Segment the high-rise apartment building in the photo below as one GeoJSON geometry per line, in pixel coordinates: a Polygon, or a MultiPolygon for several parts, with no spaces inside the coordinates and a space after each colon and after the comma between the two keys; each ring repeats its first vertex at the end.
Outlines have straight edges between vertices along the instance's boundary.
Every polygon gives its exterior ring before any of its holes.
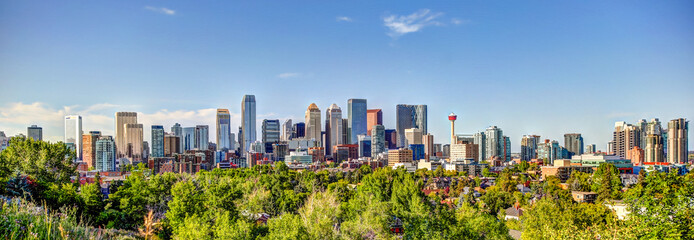
{"type": "Polygon", "coordinates": [[[504,145],[503,131],[496,126],[492,126],[487,128],[484,135],[485,137],[485,157],[487,158],[482,160],[490,160],[496,157],[503,159],[505,159],[504,152],[505,152],[504,145]]]}
{"type": "Polygon", "coordinates": [[[42,141],[42,127],[40,127],[36,125],[31,125],[31,126],[27,128],[27,137],[32,139],[36,141],[42,141]]]}
{"type": "MultiPolygon", "coordinates": [[[[128,123],[124,125],[125,148],[125,155],[132,161],[138,161],[143,159],[143,125],[135,123],[128,123]]],[[[118,149],[118,146],[115,147],[118,149]]]]}
{"type": "Polygon", "coordinates": [[[184,143],[183,129],[179,123],[175,123],[171,128],[171,133],[179,138],[179,144],[180,144],[178,149],[182,152],[185,148],[184,143]]]}
{"type": "Polygon", "coordinates": [[[424,134],[426,135],[422,135],[422,143],[424,146],[424,150],[425,156],[424,154],[424,159],[429,160],[430,158],[435,156],[434,147],[434,136],[430,134],[424,134]]]}
{"type": "Polygon", "coordinates": [[[126,124],[137,124],[137,112],[115,112],[115,134],[116,152],[117,150],[116,158],[120,158],[126,156],[127,156],[128,146],[128,142],[127,142],[125,133],[126,129],[126,124]]]}
{"type": "Polygon", "coordinates": [[[584,153],[593,153],[597,152],[596,145],[594,144],[588,144],[587,146],[586,144],[586,149],[584,153]]]}
{"type": "Polygon", "coordinates": [[[423,133],[421,129],[415,128],[408,128],[410,129],[405,129],[406,142],[408,145],[413,144],[422,144],[422,137],[423,133]]]}
{"type": "Polygon", "coordinates": [[[611,145],[612,149],[611,150],[613,154],[622,157],[626,157],[626,151],[633,148],[635,146],[640,146],[640,129],[638,126],[634,126],[625,122],[616,122],[615,125],[615,129],[613,133],[613,140],[611,145]]]}
{"type": "Polygon", "coordinates": [[[161,125],[152,125],[151,128],[151,156],[154,157],[164,157],[164,138],[165,134],[164,127],[161,125]]]}
{"type": "MultiPolygon", "coordinates": [[[[96,149],[95,158],[96,156],[95,165],[95,170],[104,172],[115,171],[116,169],[116,145],[114,139],[110,136],[101,136],[96,142],[96,149]]],[[[124,138],[125,136],[125,128],[124,130],[124,138]]]]}
{"type": "Polygon", "coordinates": [[[358,135],[367,135],[367,99],[348,99],[348,128],[349,135],[348,143],[357,144],[358,140],[358,135]]]}
{"type": "Polygon", "coordinates": [[[232,145],[231,128],[231,117],[230,113],[228,109],[217,109],[216,120],[216,150],[226,150],[231,149],[232,145]]]}
{"type": "Polygon", "coordinates": [[[507,161],[505,162],[511,161],[511,142],[509,137],[507,136],[503,136],[503,155],[502,160],[507,161]]]}
{"type": "Polygon", "coordinates": [[[638,145],[642,150],[645,149],[648,123],[645,119],[642,119],[638,121],[636,125],[639,129],[639,140],[640,140],[638,145]]]}
{"type": "Polygon", "coordinates": [[[183,147],[182,152],[183,152],[197,148],[196,142],[195,135],[196,130],[195,127],[185,127],[187,128],[183,128],[183,147]]]}
{"type": "Polygon", "coordinates": [[[561,159],[563,154],[562,153],[562,149],[559,145],[558,141],[546,139],[543,143],[539,143],[537,151],[538,159],[542,159],[544,165],[554,166],[554,160],[561,159]]]}
{"type": "Polygon", "coordinates": [[[178,136],[171,134],[166,134],[164,137],[164,157],[169,157],[173,156],[174,153],[181,153],[180,146],[180,139],[178,136]]]}
{"type": "Polygon", "coordinates": [[[312,139],[320,143],[317,145],[322,146],[320,142],[322,140],[321,135],[322,130],[321,127],[322,124],[321,119],[321,114],[320,110],[314,102],[308,106],[305,116],[306,128],[306,139],[312,139]]]}
{"type": "Polygon", "coordinates": [[[242,156],[246,156],[246,152],[250,151],[250,145],[256,141],[256,104],[255,95],[244,95],[242,102],[242,136],[243,142],[241,142],[241,148],[242,156]]]}
{"type": "Polygon", "coordinates": [[[480,161],[488,159],[486,153],[486,139],[485,132],[478,132],[473,135],[474,142],[473,143],[478,145],[478,160],[480,161]]]}
{"type": "Polygon", "coordinates": [[[567,150],[570,154],[571,156],[575,155],[579,155],[583,154],[584,145],[583,140],[583,139],[580,133],[570,133],[564,135],[564,145],[567,150]]]}
{"type": "Polygon", "coordinates": [[[342,112],[340,108],[336,104],[332,104],[326,111],[326,122],[325,126],[326,138],[324,144],[326,149],[332,149],[332,147],[343,143],[343,125],[342,112]]]}
{"type": "Polygon", "coordinates": [[[667,139],[667,158],[668,162],[673,164],[678,163],[683,164],[688,162],[688,121],[683,118],[677,118],[679,119],[674,119],[668,122],[667,139]]]}
{"type": "Polygon", "coordinates": [[[422,130],[422,134],[427,134],[427,105],[414,105],[398,104],[396,107],[396,132],[398,135],[397,142],[397,146],[400,147],[407,146],[405,134],[405,129],[413,128],[417,128],[422,130]]]}
{"type": "Polygon", "coordinates": [[[209,126],[207,125],[197,125],[195,128],[195,145],[197,149],[202,150],[208,150],[209,148],[209,126]]]}
{"type": "Polygon", "coordinates": [[[664,156],[664,152],[663,147],[664,147],[663,138],[660,134],[648,134],[646,137],[646,147],[644,150],[644,162],[665,162],[664,156]]]}
{"type": "Polygon", "coordinates": [[[638,146],[634,146],[632,149],[628,150],[627,149],[627,154],[626,159],[632,160],[631,161],[632,163],[636,165],[642,165],[644,162],[645,161],[644,150],[638,146]]]}
{"type": "Polygon", "coordinates": [[[82,161],[86,163],[89,169],[95,168],[96,164],[96,142],[101,136],[101,131],[90,131],[89,134],[82,134],[82,154],[83,158],[82,161]]]}
{"type": "Polygon", "coordinates": [[[82,117],[78,115],[71,115],[69,116],[65,116],[64,121],[65,126],[64,143],[69,144],[74,144],[75,148],[76,157],[78,161],[83,159],[82,152],[82,134],[83,136],[82,127],[82,117]]]}
{"type": "Polygon", "coordinates": [[[371,136],[371,155],[372,157],[376,157],[379,153],[385,152],[387,149],[385,137],[385,127],[382,125],[374,125],[373,127],[372,125],[371,136]]]}
{"type": "Polygon", "coordinates": [[[368,109],[367,112],[367,133],[370,137],[372,133],[373,126],[378,125],[383,125],[382,109],[368,109]]]}
{"type": "Polygon", "coordinates": [[[262,141],[265,147],[265,153],[273,153],[273,144],[280,142],[280,123],[278,119],[264,119],[262,123],[262,141]]]}
{"type": "Polygon", "coordinates": [[[521,145],[521,160],[528,161],[537,158],[537,145],[539,141],[540,136],[536,135],[524,135],[522,136],[521,145]]]}
{"type": "Polygon", "coordinates": [[[290,140],[292,139],[292,135],[293,129],[292,119],[286,119],[281,126],[281,133],[280,140],[285,142],[290,140]]]}

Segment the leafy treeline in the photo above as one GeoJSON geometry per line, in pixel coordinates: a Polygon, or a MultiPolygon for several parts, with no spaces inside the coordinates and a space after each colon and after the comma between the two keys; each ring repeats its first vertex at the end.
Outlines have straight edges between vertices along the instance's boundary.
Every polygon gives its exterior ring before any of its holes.
{"type": "MultiPolygon", "coordinates": [[[[604,200],[624,199],[633,213],[627,220],[618,220],[613,212],[602,204],[575,203],[572,199],[570,191],[560,188],[558,179],[552,178],[539,182],[535,176],[521,171],[529,168],[528,164],[506,169],[497,176],[495,185],[482,190],[483,180],[468,177],[464,173],[419,170],[415,174],[386,168],[373,170],[366,165],[353,172],[331,171],[293,171],[281,162],[242,169],[204,171],[194,175],[169,173],[153,175],[143,166],[136,167],[125,181],[111,185],[110,197],[104,201],[98,186],[94,184],[79,185],[68,180],[77,173],[70,163],[73,156],[59,144],[13,139],[9,148],[0,154],[0,176],[6,182],[2,195],[27,199],[42,205],[57,215],[71,209],[83,225],[138,233],[136,237],[168,239],[471,239],[510,239],[509,229],[522,230],[524,239],[593,239],[598,236],[604,239],[644,238],[649,239],[693,239],[694,211],[694,175],[679,176],[671,174],[653,173],[639,179],[639,183],[624,192],[612,165],[602,165],[594,175],[575,173],[567,183],[572,190],[591,190],[599,193],[600,203],[604,200]],[[526,210],[520,221],[504,220],[504,210],[513,206],[526,210]],[[443,179],[450,182],[448,188],[436,190],[427,195],[421,189],[429,189],[443,179]],[[519,184],[528,186],[532,192],[522,194],[518,189],[519,184]]],[[[14,227],[1,230],[7,236],[29,236],[18,224],[11,223],[14,227]]],[[[3,204],[3,213],[14,214],[9,204],[3,204]]]]}

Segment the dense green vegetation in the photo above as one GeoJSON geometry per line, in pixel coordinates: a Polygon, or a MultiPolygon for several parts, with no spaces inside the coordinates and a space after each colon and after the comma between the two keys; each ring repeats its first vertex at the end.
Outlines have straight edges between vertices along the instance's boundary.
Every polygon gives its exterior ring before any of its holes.
{"type": "Polygon", "coordinates": [[[537,167],[525,163],[497,174],[496,184],[485,189],[479,188],[483,180],[467,177],[464,173],[418,170],[415,174],[386,168],[373,170],[366,165],[353,172],[323,170],[296,172],[279,162],[273,166],[263,165],[248,169],[240,169],[204,171],[194,175],[169,173],[153,175],[143,166],[134,167],[127,180],[112,185],[109,198],[104,200],[97,184],[80,185],[69,181],[76,173],[71,163],[73,156],[63,145],[17,139],[13,139],[9,148],[0,154],[0,176],[3,182],[2,195],[23,199],[19,204],[3,203],[0,230],[9,239],[40,239],[70,234],[71,238],[116,238],[179,239],[493,239],[510,239],[509,229],[521,230],[523,239],[635,239],[694,239],[694,173],[683,176],[661,173],[643,174],[638,183],[625,192],[613,165],[602,165],[595,174],[574,173],[567,182],[572,190],[599,192],[600,204],[575,203],[569,190],[561,189],[558,178],[550,178],[541,182],[533,180],[538,177],[521,171],[537,167]],[[618,220],[613,212],[602,204],[602,200],[610,201],[622,199],[632,212],[627,220],[618,220]],[[447,176],[452,179],[448,189],[425,194],[422,190],[435,184],[434,178],[447,176]],[[504,210],[515,205],[526,210],[520,220],[504,221],[504,210]],[[517,184],[526,184],[532,191],[523,195],[517,188],[517,184]],[[392,233],[391,228],[402,227],[403,233],[392,233]],[[479,199],[473,195],[476,188],[480,193],[479,199]]]}

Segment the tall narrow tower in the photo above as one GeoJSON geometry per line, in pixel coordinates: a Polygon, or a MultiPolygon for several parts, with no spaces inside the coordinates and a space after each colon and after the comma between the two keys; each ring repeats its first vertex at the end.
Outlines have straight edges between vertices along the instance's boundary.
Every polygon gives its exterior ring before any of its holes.
{"type": "Polygon", "coordinates": [[[457,140],[455,134],[455,122],[458,116],[453,113],[451,113],[448,117],[451,123],[451,145],[457,143],[457,140]]]}

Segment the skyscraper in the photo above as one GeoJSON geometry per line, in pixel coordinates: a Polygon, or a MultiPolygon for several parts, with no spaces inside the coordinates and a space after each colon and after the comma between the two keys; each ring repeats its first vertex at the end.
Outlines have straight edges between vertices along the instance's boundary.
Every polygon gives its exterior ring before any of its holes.
{"type": "Polygon", "coordinates": [[[637,124],[636,124],[639,129],[639,139],[640,141],[638,145],[642,150],[645,149],[648,123],[645,119],[640,119],[642,120],[639,120],[637,124]]]}
{"type": "Polygon", "coordinates": [[[375,157],[380,153],[387,151],[387,149],[385,143],[385,129],[383,125],[374,125],[373,127],[372,125],[371,138],[371,157],[375,157]]]}
{"type": "Polygon", "coordinates": [[[503,155],[502,160],[507,161],[511,161],[511,142],[509,137],[505,136],[503,136],[503,155]]]}
{"type": "Polygon", "coordinates": [[[412,128],[417,128],[422,130],[422,134],[427,134],[427,105],[412,105],[398,104],[396,107],[396,131],[398,135],[397,142],[397,146],[400,147],[406,146],[405,129],[412,128]]]}
{"type": "Polygon", "coordinates": [[[385,141],[385,145],[387,150],[393,149],[397,149],[397,141],[398,135],[396,130],[394,129],[386,129],[385,132],[385,138],[384,136],[385,141]]]}
{"type": "Polygon", "coordinates": [[[69,116],[65,116],[65,128],[64,143],[72,143],[75,147],[75,151],[77,160],[79,161],[83,159],[82,152],[82,134],[83,136],[82,127],[82,117],[78,115],[71,115],[69,116]]]}
{"type": "Polygon", "coordinates": [[[82,154],[83,158],[82,161],[85,162],[90,169],[96,167],[96,142],[101,136],[101,131],[90,131],[89,134],[83,134],[82,139],[82,154]]]}
{"type": "Polygon", "coordinates": [[[283,141],[289,141],[292,137],[293,127],[292,123],[292,119],[286,119],[283,123],[281,127],[281,133],[280,140],[283,141]]]}
{"type": "Polygon", "coordinates": [[[151,145],[152,143],[151,152],[151,156],[154,157],[164,157],[164,138],[165,134],[164,127],[161,125],[152,125],[151,128],[151,145]]]}
{"type": "Polygon", "coordinates": [[[246,156],[246,152],[250,151],[250,145],[256,141],[256,104],[255,95],[244,95],[242,102],[242,137],[243,141],[241,144],[241,151],[243,156],[246,156]]]}
{"type": "Polygon", "coordinates": [[[195,145],[197,149],[202,150],[208,150],[209,146],[209,126],[207,125],[196,125],[195,130],[195,145]]]}
{"type": "Polygon", "coordinates": [[[179,123],[175,123],[171,128],[171,131],[173,135],[178,137],[179,139],[179,153],[183,152],[185,149],[183,131],[183,129],[179,123]]]}
{"type": "Polygon", "coordinates": [[[663,148],[664,146],[663,141],[663,137],[659,134],[648,134],[646,137],[646,148],[644,149],[645,157],[644,156],[645,162],[665,162],[663,156],[664,152],[663,148]]]}
{"type": "Polygon", "coordinates": [[[489,160],[495,157],[500,157],[501,159],[505,159],[503,145],[504,147],[503,131],[496,126],[492,126],[487,128],[485,132],[485,155],[486,159],[483,160],[489,160]]]}
{"type": "Polygon", "coordinates": [[[524,135],[522,136],[521,147],[521,160],[528,161],[529,161],[536,158],[537,157],[536,153],[539,136],[533,135],[524,135]]]}
{"type": "Polygon", "coordinates": [[[195,133],[196,130],[195,127],[185,127],[187,128],[183,128],[183,146],[184,146],[182,150],[184,152],[188,150],[192,150],[196,148],[195,133]]]}
{"type": "Polygon", "coordinates": [[[579,155],[583,154],[584,145],[583,140],[583,139],[580,133],[570,133],[564,135],[564,145],[570,154],[570,157],[574,155],[579,155]]]}
{"type": "Polygon", "coordinates": [[[304,122],[297,122],[299,123],[294,123],[292,127],[292,138],[304,138],[305,136],[306,131],[306,127],[304,122]]]}
{"type": "Polygon", "coordinates": [[[367,135],[371,136],[373,126],[378,125],[383,125],[382,113],[382,109],[368,109],[367,112],[367,135]]]}
{"type": "Polygon", "coordinates": [[[474,144],[478,144],[478,155],[479,161],[485,160],[487,159],[486,152],[486,139],[485,132],[478,132],[473,135],[474,140],[474,144]]]}
{"type": "MultiPolygon", "coordinates": [[[[128,123],[124,125],[124,135],[125,139],[124,143],[126,147],[125,152],[127,157],[132,161],[138,161],[143,159],[143,125],[135,123],[128,123]]],[[[115,147],[118,149],[118,146],[115,147]]]]}
{"type": "Polygon", "coordinates": [[[367,99],[348,99],[348,122],[349,140],[348,140],[350,144],[357,144],[358,140],[358,135],[367,134],[367,99]]]}
{"type": "Polygon", "coordinates": [[[434,156],[434,136],[430,134],[424,134],[426,135],[422,135],[422,143],[424,146],[424,152],[425,154],[424,159],[430,160],[430,157],[434,156]]]}
{"type": "Polygon", "coordinates": [[[101,136],[96,142],[96,151],[95,155],[96,157],[95,164],[96,162],[95,170],[107,172],[108,171],[115,171],[116,169],[115,158],[116,160],[116,145],[113,138],[110,136],[101,136]]]}
{"type": "Polygon", "coordinates": [[[270,120],[265,118],[262,123],[262,141],[265,147],[265,153],[273,153],[273,148],[272,146],[280,141],[280,124],[278,119],[274,119],[270,120]]]}
{"type": "Polygon", "coordinates": [[[358,145],[359,157],[372,157],[371,153],[372,149],[372,141],[370,136],[366,135],[358,135],[358,145]]]}
{"type": "Polygon", "coordinates": [[[169,157],[173,156],[174,153],[181,153],[180,146],[181,139],[177,136],[170,134],[165,134],[164,139],[164,157],[169,157]]]}
{"type": "Polygon", "coordinates": [[[543,143],[539,143],[537,151],[538,159],[543,159],[543,164],[546,165],[553,166],[554,160],[559,159],[561,158],[562,152],[561,154],[561,149],[558,142],[556,141],[551,141],[547,138],[543,143]]]}
{"type": "Polygon", "coordinates": [[[343,144],[343,125],[342,112],[340,108],[336,104],[332,104],[326,111],[326,134],[325,149],[332,149],[332,146],[337,146],[335,145],[343,144]]]}
{"type": "Polygon", "coordinates": [[[232,146],[231,141],[232,141],[231,134],[231,117],[228,109],[217,109],[216,120],[216,149],[218,150],[231,149],[232,146]]]}
{"type": "MultiPolygon", "coordinates": [[[[313,139],[317,142],[321,142],[321,130],[322,132],[321,125],[322,125],[321,118],[321,113],[319,109],[315,103],[311,103],[307,109],[305,116],[306,128],[306,132],[305,136],[308,140],[313,139]]],[[[323,145],[319,143],[318,145],[320,146],[323,145]]]]}
{"type": "Polygon", "coordinates": [[[667,151],[667,159],[669,163],[679,163],[683,164],[688,162],[688,121],[683,118],[677,118],[679,119],[674,119],[668,122],[668,128],[667,151]]]}
{"type": "Polygon", "coordinates": [[[621,157],[626,157],[626,151],[633,148],[635,146],[640,146],[640,128],[632,125],[625,122],[615,122],[615,129],[613,133],[612,149],[609,150],[614,154],[621,157]]]}
{"type": "Polygon", "coordinates": [[[32,139],[36,141],[42,141],[42,128],[37,126],[38,125],[31,125],[31,126],[27,128],[27,137],[32,139]]]}
{"type": "Polygon", "coordinates": [[[421,129],[415,128],[408,128],[410,129],[405,129],[406,142],[408,145],[415,144],[422,144],[422,136],[423,134],[421,129]]]}
{"type": "Polygon", "coordinates": [[[587,146],[586,144],[586,149],[584,153],[593,153],[597,152],[596,145],[594,144],[588,144],[587,146]]]}
{"type": "Polygon", "coordinates": [[[128,147],[128,143],[126,139],[125,130],[125,124],[137,124],[137,112],[115,112],[115,141],[117,153],[115,158],[120,158],[127,155],[128,147]]]}

